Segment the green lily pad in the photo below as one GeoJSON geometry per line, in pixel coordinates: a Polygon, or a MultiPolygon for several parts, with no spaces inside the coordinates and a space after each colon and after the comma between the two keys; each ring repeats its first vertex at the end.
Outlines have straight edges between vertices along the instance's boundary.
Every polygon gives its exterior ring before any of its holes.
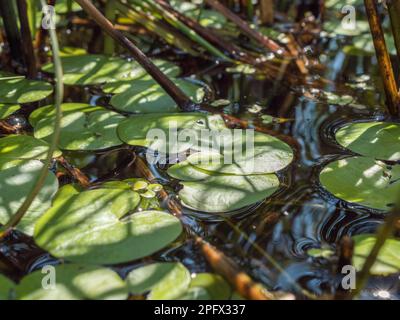
{"type": "MultiPolygon", "coordinates": [[[[110,82],[123,81],[129,81],[140,78],[146,75],[146,71],[135,61],[130,61],[119,58],[100,55],[79,55],[77,56],[70,56],[62,57],[62,61],[64,72],[63,82],[68,85],[89,85],[102,84],[110,82]]],[[[42,69],[47,72],[52,73],[55,71],[52,63],[44,65],[42,69]]],[[[162,61],[155,64],[162,64],[167,62],[162,61]]],[[[170,64],[167,65],[170,69],[170,64]]]]}
{"type": "MultiPolygon", "coordinates": [[[[30,80],[23,78],[14,78],[0,80],[0,103],[5,104],[21,104],[39,101],[44,99],[52,94],[53,88],[51,84],[42,81],[30,80]]],[[[0,77],[11,77],[16,75],[7,73],[0,71],[0,77]]]]}
{"type": "MultiPolygon", "coordinates": [[[[34,160],[27,161],[22,164],[6,169],[0,171],[0,223],[3,224],[7,223],[11,217],[19,208],[35,184],[44,165],[39,161],[34,160]]],[[[29,235],[33,234],[34,225],[41,215],[50,207],[52,198],[57,191],[58,187],[58,181],[54,174],[49,172],[44,184],[39,193],[17,227],[17,229],[29,235]]]]}
{"type": "Polygon", "coordinates": [[[336,140],[343,146],[354,152],[364,156],[371,157],[382,160],[396,161],[400,160],[400,123],[374,122],[363,122],[361,123],[352,123],[341,128],[336,134],[336,140]]]}
{"type": "Polygon", "coordinates": [[[139,295],[148,293],[147,298],[149,300],[172,300],[177,298],[181,295],[188,289],[191,279],[190,272],[180,263],[154,263],[131,271],[128,275],[126,281],[131,294],[139,295]]]}
{"type": "Polygon", "coordinates": [[[3,300],[8,300],[10,299],[12,290],[15,288],[15,284],[9,279],[1,274],[0,275],[0,301],[3,300]]]}
{"type": "Polygon", "coordinates": [[[90,264],[117,264],[142,258],[152,254],[163,248],[176,239],[183,230],[179,220],[175,217],[166,213],[157,211],[144,211],[125,217],[129,213],[133,212],[140,202],[139,194],[131,190],[120,188],[107,188],[85,191],[74,195],[62,203],[49,209],[36,224],[34,236],[36,243],[56,257],[79,263],[90,264]]]}
{"type": "Polygon", "coordinates": [[[174,132],[184,132],[196,134],[202,129],[215,130],[220,130],[226,127],[223,119],[219,116],[210,116],[200,113],[173,113],[171,114],[151,114],[134,116],[122,122],[118,128],[118,134],[121,140],[130,145],[145,147],[165,153],[180,153],[194,146],[198,140],[192,141],[173,141],[172,137],[177,135],[169,133],[174,132]]]}
{"type": "MultiPolygon", "coordinates": [[[[157,113],[178,112],[179,108],[170,96],[165,92],[163,88],[152,80],[146,81],[136,81],[132,84],[131,88],[113,96],[110,102],[116,109],[124,112],[137,113],[157,113]]],[[[205,96],[204,88],[185,80],[174,79],[175,84],[195,102],[201,102],[205,96]]]]}
{"type": "MultiPolygon", "coordinates": [[[[46,159],[49,148],[49,146],[47,142],[35,138],[27,135],[9,135],[5,137],[0,139],[0,170],[13,166],[15,163],[19,163],[23,160],[42,160],[46,159]]],[[[56,151],[53,155],[53,157],[57,157],[61,155],[61,151],[56,151]]]]}
{"type": "MultiPolygon", "coordinates": [[[[57,265],[54,270],[55,274],[55,279],[54,288],[44,289],[42,283],[44,280],[47,285],[51,285],[45,279],[46,274],[39,270],[25,276],[16,288],[17,298],[21,300],[114,300],[125,300],[128,296],[128,291],[125,282],[120,278],[118,274],[110,269],[94,266],[88,266],[72,264],[57,265]]],[[[50,272],[48,274],[50,279],[50,272]]]]}
{"type": "MultiPolygon", "coordinates": [[[[116,146],[123,144],[117,134],[117,125],[126,118],[115,112],[99,107],[94,107],[82,104],[62,104],[63,116],[61,123],[61,132],[58,146],[60,149],[67,150],[91,151],[105,149],[116,146]]],[[[38,109],[34,112],[29,119],[35,130],[34,135],[36,138],[50,141],[54,131],[55,109],[51,106],[38,109]]]]}
{"type": "MultiPolygon", "coordinates": [[[[380,251],[378,255],[377,260],[371,269],[371,274],[376,275],[387,275],[400,272],[400,240],[392,238],[391,239],[387,239],[384,245],[380,251]]],[[[352,237],[355,245],[354,248],[353,265],[356,267],[357,271],[361,271],[363,267],[365,262],[377,240],[376,236],[372,234],[366,234],[362,235],[359,235],[352,237]]]]}
{"type": "Polygon", "coordinates": [[[207,273],[201,273],[195,275],[190,284],[190,286],[186,293],[179,298],[181,300],[228,300],[231,296],[232,291],[228,283],[220,276],[215,274],[207,273]]]}
{"type": "Polygon", "coordinates": [[[0,120],[2,120],[7,118],[17,111],[20,110],[21,107],[18,105],[13,105],[1,104],[0,102],[0,120]]]}
{"type": "Polygon", "coordinates": [[[226,149],[205,151],[191,155],[187,160],[191,164],[196,167],[203,170],[233,175],[240,175],[257,174],[274,173],[286,167],[292,162],[294,157],[293,152],[289,145],[278,139],[269,135],[257,132],[252,132],[252,135],[248,136],[249,132],[243,130],[241,135],[237,134],[238,131],[234,131],[226,130],[226,149]]]}
{"type": "Polygon", "coordinates": [[[328,248],[312,248],[308,250],[307,249],[307,254],[312,257],[317,258],[321,258],[328,259],[334,255],[335,253],[332,249],[328,248]]]}
{"type": "Polygon", "coordinates": [[[380,210],[387,211],[391,209],[394,205],[400,192],[400,165],[390,166],[371,158],[361,157],[353,157],[336,161],[329,164],[323,169],[320,175],[320,181],[325,188],[336,197],[349,202],[380,210]]]}
{"type": "Polygon", "coordinates": [[[223,213],[237,210],[256,203],[270,196],[278,190],[280,184],[278,177],[274,174],[267,174],[263,175],[250,175],[244,176],[222,175],[211,175],[204,179],[199,181],[182,181],[183,189],[179,191],[179,196],[184,205],[192,209],[212,213],[223,213]]]}

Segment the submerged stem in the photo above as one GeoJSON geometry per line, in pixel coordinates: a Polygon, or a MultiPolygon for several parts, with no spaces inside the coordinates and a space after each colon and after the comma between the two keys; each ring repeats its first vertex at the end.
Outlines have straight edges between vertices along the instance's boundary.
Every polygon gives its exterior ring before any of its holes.
{"type": "MultiPolygon", "coordinates": [[[[63,94],[64,90],[63,85],[63,73],[59,50],[58,41],[56,31],[51,29],[50,32],[55,70],[56,85],[55,92],[55,101],[56,115],[54,125],[54,131],[47,155],[43,167],[35,184],[23,203],[7,223],[3,229],[6,231],[17,226],[28,210],[43,186],[48,175],[49,171],[49,167],[52,161],[53,155],[56,150],[60,133],[60,126],[62,115],[61,106],[63,99],[63,94]]],[[[43,6],[46,4],[44,0],[41,0],[43,6]]],[[[0,238],[4,233],[4,231],[0,233],[0,238]]]]}

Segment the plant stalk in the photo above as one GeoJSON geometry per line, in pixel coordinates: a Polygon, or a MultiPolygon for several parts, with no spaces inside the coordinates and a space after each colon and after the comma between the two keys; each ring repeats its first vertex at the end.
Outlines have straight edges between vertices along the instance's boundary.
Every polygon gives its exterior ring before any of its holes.
{"type": "Polygon", "coordinates": [[[115,29],[113,25],[93,4],[90,0],[75,0],[93,19],[106,33],[128,50],[137,61],[170,96],[177,104],[180,108],[186,111],[192,111],[198,109],[198,106],[192,102],[188,96],[154,65],[154,63],[121,32],[115,29]]]}
{"type": "Polygon", "coordinates": [[[394,38],[397,51],[398,61],[400,64],[400,0],[390,0],[386,2],[388,3],[387,4],[390,16],[392,28],[393,36],[394,38]]]}
{"type": "Polygon", "coordinates": [[[400,116],[400,97],[389,53],[388,52],[383,30],[381,24],[375,0],[364,0],[366,10],[369,22],[377,57],[382,80],[384,85],[385,92],[387,100],[387,104],[388,110],[391,115],[396,117],[400,116]]]}
{"type": "Polygon", "coordinates": [[[34,49],[33,44],[32,36],[32,32],[30,29],[30,25],[28,17],[28,8],[26,0],[17,0],[17,5],[19,16],[20,21],[21,33],[23,44],[22,49],[24,54],[24,58],[27,70],[27,74],[28,78],[34,79],[37,75],[37,68],[34,49]]]}

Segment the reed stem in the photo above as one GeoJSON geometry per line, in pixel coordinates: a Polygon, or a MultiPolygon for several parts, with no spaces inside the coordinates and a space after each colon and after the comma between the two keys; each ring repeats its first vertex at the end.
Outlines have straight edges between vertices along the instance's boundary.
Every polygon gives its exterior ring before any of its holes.
{"type": "Polygon", "coordinates": [[[400,96],[398,90],[392,65],[385,40],[384,35],[375,0],[364,0],[366,10],[374,43],[377,58],[386,96],[388,110],[391,115],[396,117],[400,116],[400,96]]]}
{"type": "Polygon", "coordinates": [[[22,50],[21,37],[18,26],[17,19],[17,14],[14,7],[13,1],[5,0],[0,0],[0,11],[3,21],[4,28],[6,35],[10,48],[11,55],[13,60],[21,63],[23,62],[22,57],[22,50]]]}
{"type": "Polygon", "coordinates": [[[37,74],[37,68],[34,49],[33,45],[32,34],[29,21],[28,14],[28,8],[26,0],[17,0],[17,6],[19,15],[21,32],[23,43],[22,49],[24,54],[24,58],[27,70],[27,76],[32,79],[36,78],[37,74]]]}
{"type": "Polygon", "coordinates": [[[394,38],[397,51],[398,61],[400,64],[400,0],[388,0],[387,3],[391,21],[393,36],[394,38]]]}

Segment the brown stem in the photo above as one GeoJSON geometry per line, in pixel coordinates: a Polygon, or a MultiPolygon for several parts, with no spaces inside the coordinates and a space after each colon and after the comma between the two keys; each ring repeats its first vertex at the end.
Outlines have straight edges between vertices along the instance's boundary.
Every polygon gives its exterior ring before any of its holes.
{"type": "Polygon", "coordinates": [[[80,185],[84,188],[88,188],[90,185],[90,179],[79,169],[73,166],[62,156],[56,159],[59,164],[76,180],[77,180],[80,185]]]}
{"type": "Polygon", "coordinates": [[[0,131],[1,131],[7,134],[14,134],[19,132],[20,128],[15,126],[13,126],[9,124],[5,121],[4,120],[0,120],[0,131]]]}
{"type": "MultiPolygon", "coordinates": [[[[218,250],[196,234],[196,233],[189,224],[184,223],[184,219],[180,219],[186,228],[196,235],[195,238],[196,244],[200,247],[201,251],[214,270],[223,276],[236,290],[242,296],[247,299],[256,300],[274,300],[278,298],[274,294],[269,292],[259,284],[255,283],[247,274],[241,271],[234,261],[218,250]]],[[[166,201],[170,212],[179,218],[182,218],[182,205],[175,199],[170,197],[164,189],[160,194],[161,200],[166,201]]],[[[150,181],[154,181],[156,178],[148,167],[146,163],[141,157],[137,156],[135,164],[138,174],[150,181]]]]}
{"type": "Polygon", "coordinates": [[[236,25],[242,30],[242,32],[262,45],[269,50],[280,55],[287,54],[286,50],[274,41],[263,35],[250,27],[247,23],[234,13],[223,5],[217,0],[205,0],[205,2],[219,12],[236,25]]]}
{"type": "Polygon", "coordinates": [[[389,53],[388,52],[380,19],[378,13],[376,2],[373,0],[364,0],[366,10],[373,39],[382,79],[387,100],[387,105],[389,113],[393,116],[400,116],[400,98],[389,53]]]}
{"type": "Polygon", "coordinates": [[[272,0],[261,0],[259,1],[260,11],[260,17],[261,23],[270,25],[273,24],[274,18],[274,1],[272,0]]]}
{"type": "Polygon", "coordinates": [[[400,63],[400,0],[388,0],[387,3],[389,11],[391,22],[393,34],[396,46],[398,59],[400,63]]]}
{"type": "Polygon", "coordinates": [[[120,31],[116,30],[111,22],[94,6],[90,0],[75,0],[93,19],[105,32],[129,51],[138,62],[171,97],[177,104],[180,108],[186,111],[192,111],[196,109],[196,105],[191,101],[189,97],[155,66],[153,62],[138,48],[126,37],[120,31]]]}
{"type": "Polygon", "coordinates": [[[23,50],[24,58],[27,69],[27,74],[28,78],[36,78],[37,74],[37,69],[34,49],[33,46],[33,41],[28,18],[27,13],[27,5],[26,0],[17,0],[17,4],[20,22],[21,30],[21,35],[23,43],[22,50],[23,50]]]}

